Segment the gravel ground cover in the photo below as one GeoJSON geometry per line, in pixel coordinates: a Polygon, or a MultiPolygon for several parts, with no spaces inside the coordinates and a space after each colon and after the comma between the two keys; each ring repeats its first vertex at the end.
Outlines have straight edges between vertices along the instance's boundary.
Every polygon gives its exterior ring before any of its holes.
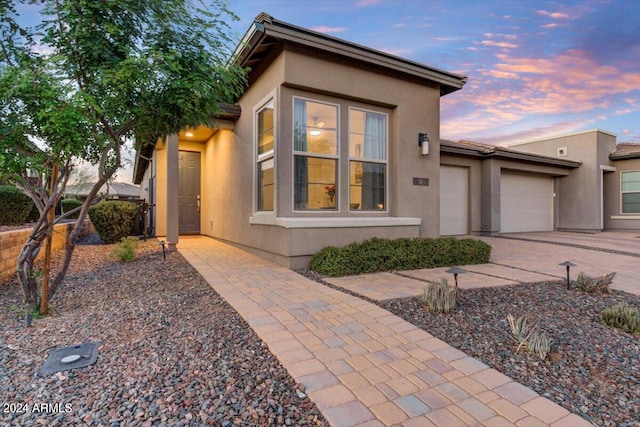
{"type": "Polygon", "coordinates": [[[379,305],[503,373],[596,425],[629,427],[640,426],[640,338],[599,323],[601,310],[623,301],[640,309],[640,296],[615,291],[608,295],[594,295],[575,290],[567,290],[563,283],[553,282],[467,290],[459,290],[458,309],[448,314],[432,314],[426,310],[420,297],[384,301],[379,305]],[[543,361],[525,351],[516,352],[507,321],[507,314],[526,315],[553,340],[551,354],[543,361]]]}
{"type": "Polygon", "coordinates": [[[316,407],[246,323],[224,300],[220,298],[178,253],[170,253],[164,262],[158,241],[139,242],[134,262],[124,263],[108,258],[115,245],[97,244],[95,235],[77,247],[66,281],[51,302],[52,315],[33,321],[33,327],[27,329],[12,308],[20,303],[21,294],[18,283],[0,285],[0,404],[0,425],[97,426],[188,426],[211,425],[221,426],[328,425],[316,407]],[[65,371],[39,379],[36,374],[52,349],[87,341],[102,342],[97,363],[87,368],[65,371]],[[15,413],[19,408],[28,409],[27,413],[15,413]]]}

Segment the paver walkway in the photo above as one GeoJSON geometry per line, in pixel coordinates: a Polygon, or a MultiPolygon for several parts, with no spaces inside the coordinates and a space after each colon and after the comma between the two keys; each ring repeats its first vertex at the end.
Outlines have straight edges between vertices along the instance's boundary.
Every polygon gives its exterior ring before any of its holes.
{"type": "Polygon", "coordinates": [[[588,422],[469,356],[375,305],[309,280],[288,269],[206,237],[180,238],[179,251],[201,274],[214,289],[238,311],[286,368],[294,379],[305,386],[307,392],[332,426],[376,426],[400,424],[407,426],[453,426],[476,425],[499,426],[513,425],[588,426],[588,422]]]}

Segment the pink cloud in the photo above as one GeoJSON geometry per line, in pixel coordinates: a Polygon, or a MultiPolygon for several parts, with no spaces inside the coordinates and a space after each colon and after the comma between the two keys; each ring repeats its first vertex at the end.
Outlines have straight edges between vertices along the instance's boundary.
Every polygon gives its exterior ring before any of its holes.
{"type": "Polygon", "coordinates": [[[491,40],[483,40],[480,44],[487,46],[493,46],[503,48],[507,48],[511,49],[516,48],[519,46],[517,44],[505,42],[498,42],[491,40]]]}
{"type": "Polygon", "coordinates": [[[321,26],[317,26],[312,28],[310,28],[314,31],[316,31],[322,33],[341,33],[346,31],[349,29],[346,27],[337,27],[321,26]]]}
{"type": "Polygon", "coordinates": [[[364,7],[379,3],[382,1],[380,0],[359,0],[354,5],[364,7]]]}
{"type": "Polygon", "coordinates": [[[543,10],[538,10],[537,12],[539,15],[549,17],[553,19],[558,19],[567,20],[572,18],[567,14],[558,12],[550,12],[543,10]]]}

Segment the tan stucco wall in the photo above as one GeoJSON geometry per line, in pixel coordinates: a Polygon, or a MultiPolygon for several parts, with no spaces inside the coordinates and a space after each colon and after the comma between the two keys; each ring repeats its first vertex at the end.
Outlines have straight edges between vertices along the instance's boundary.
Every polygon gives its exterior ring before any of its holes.
{"type": "Polygon", "coordinates": [[[626,171],[640,171],[640,159],[628,159],[626,160],[618,160],[613,162],[613,165],[617,170],[614,172],[605,173],[604,178],[605,203],[604,210],[604,220],[605,228],[610,229],[640,229],[640,214],[623,214],[621,211],[621,172],[626,171]]]}
{"type": "Polygon", "coordinates": [[[567,155],[559,158],[583,162],[580,167],[572,170],[569,176],[559,179],[557,191],[559,198],[557,205],[558,209],[558,221],[556,225],[558,229],[582,231],[599,231],[603,228],[602,205],[602,172],[600,166],[611,166],[612,162],[608,158],[609,153],[615,149],[616,139],[614,135],[598,130],[593,130],[574,134],[561,136],[544,140],[512,145],[513,149],[557,157],[557,148],[566,147],[567,155]]]}

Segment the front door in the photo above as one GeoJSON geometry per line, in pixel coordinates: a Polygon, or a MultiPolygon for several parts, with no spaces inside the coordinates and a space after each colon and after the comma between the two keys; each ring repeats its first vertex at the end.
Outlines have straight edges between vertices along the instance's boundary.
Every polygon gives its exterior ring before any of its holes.
{"type": "Polygon", "coordinates": [[[179,216],[179,234],[200,234],[200,181],[201,165],[200,160],[201,156],[199,152],[179,151],[179,187],[178,194],[179,216]]]}

